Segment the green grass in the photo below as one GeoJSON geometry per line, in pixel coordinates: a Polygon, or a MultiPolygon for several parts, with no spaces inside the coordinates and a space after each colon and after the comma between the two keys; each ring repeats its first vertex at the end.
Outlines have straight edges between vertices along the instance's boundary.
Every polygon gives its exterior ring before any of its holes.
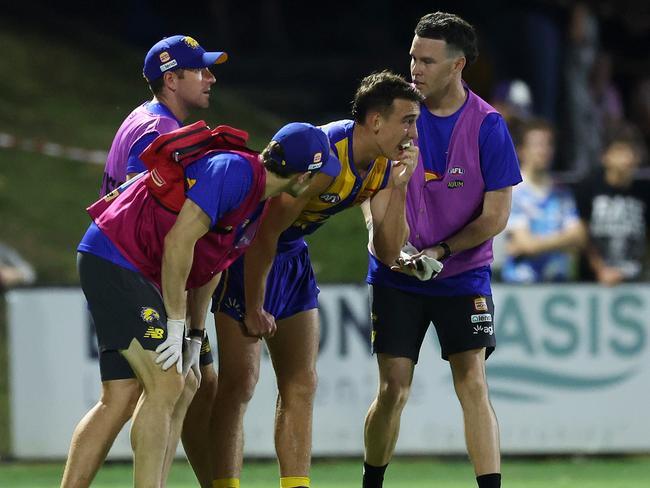
{"type": "MultiPolygon", "coordinates": [[[[650,460],[646,458],[606,459],[587,459],[529,460],[513,460],[505,462],[503,468],[504,486],[514,488],[647,488],[650,477],[650,460]]],[[[392,463],[386,474],[385,488],[423,488],[427,487],[464,488],[475,486],[474,476],[469,463],[463,460],[446,461],[410,460],[401,459],[392,463]]],[[[61,464],[0,464],[0,486],[16,488],[36,488],[58,486],[62,469],[61,464]]],[[[316,488],[359,488],[361,467],[358,461],[321,461],[314,463],[312,474],[312,485],[316,488]]],[[[276,465],[272,462],[246,463],[242,483],[242,488],[266,488],[278,486],[276,465]]],[[[109,464],[101,470],[92,486],[98,488],[126,488],[131,486],[131,466],[127,464],[109,464]]],[[[190,469],[186,463],[178,461],[172,469],[167,488],[197,487],[196,482],[190,469]]]]}

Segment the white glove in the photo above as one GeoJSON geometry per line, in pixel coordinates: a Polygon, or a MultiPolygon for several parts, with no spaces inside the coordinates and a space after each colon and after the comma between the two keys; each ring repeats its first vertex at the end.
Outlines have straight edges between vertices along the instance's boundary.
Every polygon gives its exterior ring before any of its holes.
{"type": "Polygon", "coordinates": [[[183,376],[186,377],[190,369],[192,369],[200,386],[201,378],[200,364],[199,362],[202,345],[202,340],[197,337],[185,337],[185,348],[183,352],[183,376]]]}
{"type": "Polygon", "coordinates": [[[412,257],[420,252],[408,241],[400,253],[400,257],[398,261],[400,265],[401,271],[416,277],[422,281],[427,281],[436,277],[443,270],[443,264],[439,261],[423,254],[414,258],[412,257]]]}
{"type": "Polygon", "coordinates": [[[158,355],[155,361],[158,364],[162,363],[162,369],[167,371],[175,362],[177,371],[180,375],[183,369],[182,367],[183,359],[182,354],[185,325],[185,320],[181,319],[167,319],[167,339],[154,350],[158,355]]]}

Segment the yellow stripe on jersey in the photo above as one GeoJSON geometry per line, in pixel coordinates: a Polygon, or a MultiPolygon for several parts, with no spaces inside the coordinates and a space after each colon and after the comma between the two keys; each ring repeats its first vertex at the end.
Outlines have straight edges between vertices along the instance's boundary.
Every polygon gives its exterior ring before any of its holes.
{"type": "Polygon", "coordinates": [[[356,174],[349,157],[349,142],[352,132],[350,131],[344,138],[338,141],[333,141],[341,166],[341,171],[329,187],[323,192],[309,201],[293,225],[309,233],[328,219],[332,215],[352,206],[359,205],[384,187],[388,171],[390,170],[389,161],[383,157],[376,159],[367,174],[362,178],[356,174]]]}

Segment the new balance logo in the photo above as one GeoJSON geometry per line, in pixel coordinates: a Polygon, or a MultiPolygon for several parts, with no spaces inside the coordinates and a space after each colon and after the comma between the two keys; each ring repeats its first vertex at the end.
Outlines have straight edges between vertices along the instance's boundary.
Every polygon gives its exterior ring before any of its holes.
{"type": "Polygon", "coordinates": [[[149,326],[146,331],[143,337],[146,338],[158,339],[162,339],[164,335],[164,329],[157,327],[149,326]]]}

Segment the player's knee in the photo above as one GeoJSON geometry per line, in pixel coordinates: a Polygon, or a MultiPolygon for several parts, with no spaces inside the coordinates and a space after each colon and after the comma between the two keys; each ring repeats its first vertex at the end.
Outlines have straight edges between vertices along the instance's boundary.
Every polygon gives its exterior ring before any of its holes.
{"type": "Polygon", "coordinates": [[[252,399],[259,377],[259,369],[253,370],[246,370],[233,374],[225,374],[220,372],[219,379],[217,386],[217,394],[218,398],[231,404],[246,404],[252,399]]]}
{"type": "Polygon", "coordinates": [[[380,384],[378,402],[382,406],[394,410],[400,410],[404,408],[409,397],[410,391],[410,386],[409,381],[398,376],[392,376],[382,380],[380,384]]]}
{"type": "Polygon", "coordinates": [[[178,374],[175,369],[166,371],[162,374],[146,388],[146,399],[157,404],[162,408],[173,408],[176,404],[184,391],[185,385],[185,380],[182,375],[178,374]]]}
{"type": "Polygon", "coordinates": [[[211,402],[215,396],[217,392],[218,384],[218,378],[216,373],[210,364],[210,369],[205,368],[201,368],[202,375],[201,382],[197,391],[195,398],[207,399],[211,402]]]}
{"type": "Polygon", "coordinates": [[[122,417],[124,421],[128,420],[132,415],[142,392],[142,388],[137,380],[125,381],[120,380],[118,381],[108,381],[102,384],[102,388],[101,403],[107,408],[117,413],[122,417]]]}
{"type": "Polygon", "coordinates": [[[484,376],[480,374],[473,375],[469,374],[457,379],[454,381],[454,385],[457,395],[462,406],[473,405],[477,404],[488,399],[488,388],[484,376]]]}
{"type": "Polygon", "coordinates": [[[184,383],[183,391],[183,395],[193,397],[196,393],[199,388],[199,383],[193,371],[190,371],[185,378],[184,383]]]}
{"type": "Polygon", "coordinates": [[[278,378],[278,388],[280,397],[284,404],[294,401],[302,403],[308,403],[312,402],[315,395],[318,383],[318,377],[315,369],[309,369],[285,378],[278,378]]]}

